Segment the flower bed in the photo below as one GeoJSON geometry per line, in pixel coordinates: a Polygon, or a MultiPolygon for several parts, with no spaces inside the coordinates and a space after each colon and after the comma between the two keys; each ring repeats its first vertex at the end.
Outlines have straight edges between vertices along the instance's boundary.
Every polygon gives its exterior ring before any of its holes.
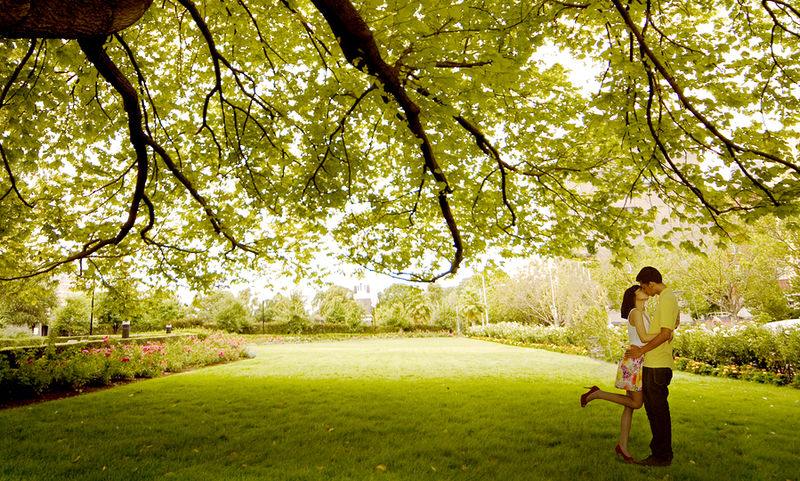
{"type": "Polygon", "coordinates": [[[676,356],[674,367],[677,370],[698,374],[739,379],[767,384],[772,384],[780,386],[785,385],[790,385],[796,388],[800,388],[800,377],[795,376],[793,377],[782,372],[771,372],[764,368],[760,368],[750,365],[741,366],[733,365],[714,365],[686,358],[676,356]]]}
{"type": "Polygon", "coordinates": [[[582,346],[574,345],[561,345],[542,343],[528,343],[514,340],[490,337],[485,337],[473,336],[474,339],[482,340],[517,346],[524,347],[528,347],[569,354],[584,355],[589,355],[589,350],[582,346]]]}
{"type": "Polygon", "coordinates": [[[544,346],[549,350],[556,350],[553,346],[557,347],[558,352],[562,352],[585,355],[589,355],[610,361],[618,360],[624,351],[626,344],[626,331],[616,327],[604,327],[592,332],[583,332],[577,329],[551,326],[527,325],[511,322],[503,322],[482,326],[473,326],[467,329],[468,336],[480,339],[500,340],[505,343],[535,347],[544,346]]]}
{"type": "MultiPolygon", "coordinates": [[[[788,329],[783,331],[773,332],[753,324],[724,328],[718,327],[711,330],[701,326],[683,327],[677,330],[673,344],[675,355],[675,369],[699,374],[721,376],[769,384],[784,385],[800,388],[800,377],[796,376],[800,363],[800,329],[788,329]]],[[[627,340],[625,329],[608,327],[591,333],[583,333],[574,329],[549,326],[534,326],[515,323],[498,323],[485,326],[473,326],[467,331],[471,337],[575,354],[590,355],[612,361],[619,360],[627,340]]]]}
{"type": "Polygon", "coordinates": [[[141,344],[130,344],[116,340],[104,339],[101,346],[89,348],[76,348],[58,352],[52,347],[40,356],[23,354],[23,358],[17,358],[17,366],[13,367],[7,360],[0,358],[0,400],[36,396],[50,391],[79,389],[83,387],[107,385],[115,381],[155,377],[163,374],[206,365],[236,360],[247,357],[245,346],[248,341],[242,337],[220,334],[212,334],[207,336],[189,336],[166,341],[152,341],[141,344]]]}
{"type": "MultiPolygon", "coordinates": [[[[800,365],[800,329],[790,329],[774,332],[753,324],[747,324],[727,328],[719,327],[708,329],[702,326],[687,327],[679,330],[673,344],[675,354],[680,359],[689,359],[698,364],[698,373],[733,372],[736,378],[778,384],[791,384],[796,387],[800,387],[794,380],[800,365]]],[[[694,372],[690,365],[689,371],[694,372]]]]}

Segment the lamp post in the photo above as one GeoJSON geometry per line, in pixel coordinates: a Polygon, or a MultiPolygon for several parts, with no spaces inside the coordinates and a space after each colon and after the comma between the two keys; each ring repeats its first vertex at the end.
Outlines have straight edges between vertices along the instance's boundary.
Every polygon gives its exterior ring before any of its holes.
{"type": "Polygon", "coordinates": [[[94,281],[92,281],[91,305],[90,310],[90,316],[89,335],[91,336],[93,333],[93,315],[95,296],[95,290],[94,281]]]}

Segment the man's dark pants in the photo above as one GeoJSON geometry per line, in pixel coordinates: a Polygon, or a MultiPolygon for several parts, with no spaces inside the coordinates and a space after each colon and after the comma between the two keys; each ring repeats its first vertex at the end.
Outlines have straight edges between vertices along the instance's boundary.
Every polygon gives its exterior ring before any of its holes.
{"type": "Polygon", "coordinates": [[[669,392],[668,387],[672,378],[672,368],[653,368],[643,367],[643,395],[644,405],[650,424],[652,435],[650,446],[652,455],[660,460],[671,461],[673,456],[671,437],[671,420],[668,399],[669,392]]]}

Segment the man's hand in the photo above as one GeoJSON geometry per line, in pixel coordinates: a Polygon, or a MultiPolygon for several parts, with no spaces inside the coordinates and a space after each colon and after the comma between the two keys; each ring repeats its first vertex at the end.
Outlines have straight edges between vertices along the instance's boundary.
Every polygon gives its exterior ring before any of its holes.
{"type": "Polygon", "coordinates": [[[625,356],[631,358],[635,358],[642,357],[644,354],[644,350],[639,346],[631,345],[625,353],[625,356]]]}

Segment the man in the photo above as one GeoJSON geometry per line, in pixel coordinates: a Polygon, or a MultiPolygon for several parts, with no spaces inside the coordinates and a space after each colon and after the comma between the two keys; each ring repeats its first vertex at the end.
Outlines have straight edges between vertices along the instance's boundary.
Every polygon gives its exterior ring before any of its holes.
{"type": "Polygon", "coordinates": [[[660,272],[653,267],[648,266],[641,269],[636,279],[643,291],[649,296],[659,295],[659,303],[654,317],[648,330],[650,334],[658,335],[642,347],[630,346],[625,355],[631,357],[644,356],[642,375],[644,406],[650,423],[652,438],[650,445],[651,455],[636,463],[647,466],[670,466],[673,456],[671,437],[671,420],[668,399],[668,386],[672,378],[673,357],[671,339],[672,333],[678,324],[679,312],[677,300],[673,291],[664,284],[660,272]]]}

